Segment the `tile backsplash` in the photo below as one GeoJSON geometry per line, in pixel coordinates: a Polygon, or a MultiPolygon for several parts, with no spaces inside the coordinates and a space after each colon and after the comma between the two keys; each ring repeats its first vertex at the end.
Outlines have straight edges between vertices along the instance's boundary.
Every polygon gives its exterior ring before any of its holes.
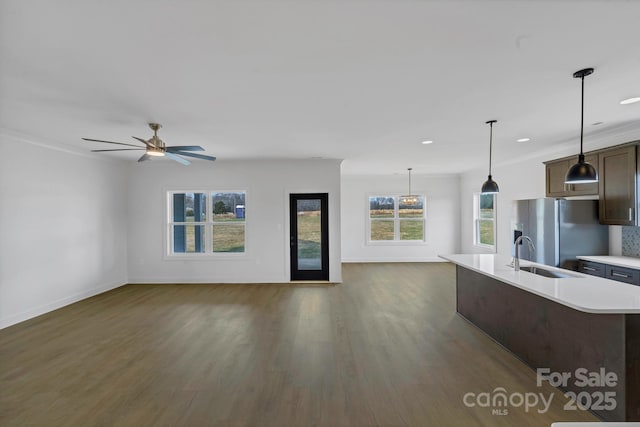
{"type": "Polygon", "coordinates": [[[640,257],[640,227],[626,226],[622,226],[622,256],[640,257]]]}

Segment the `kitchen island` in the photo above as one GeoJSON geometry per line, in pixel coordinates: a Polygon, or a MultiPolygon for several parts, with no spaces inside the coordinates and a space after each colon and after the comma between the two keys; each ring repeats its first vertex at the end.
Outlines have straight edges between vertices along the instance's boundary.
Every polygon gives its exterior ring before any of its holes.
{"type": "Polygon", "coordinates": [[[570,277],[550,278],[523,271],[514,271],[509,258],[491,254],[460,254],[440,256],[456,265],[456,309],[459,314],[474,324],[534,369],[545,369],[549,375],[564,376],[564,380],[555,385],[575,397],[605,421],[640,421],[640,287],[523,261],[520,266],[539,266],[552,271],[561,272],[570,277]],[[595,376],[608,376],[611,381],[597,382],[595,376]],[[580,380],[584,374],[595,380],[587,384],[580,380]]]}

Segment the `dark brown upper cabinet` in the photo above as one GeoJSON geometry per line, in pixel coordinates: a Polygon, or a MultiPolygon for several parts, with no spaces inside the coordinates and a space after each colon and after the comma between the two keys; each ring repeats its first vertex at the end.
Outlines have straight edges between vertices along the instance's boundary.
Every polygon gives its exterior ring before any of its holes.
{"type": "MultiPolygon", "coordinates": [[[[564,197],[594,195],[598,195],[599,189],[598,183],[582,184],[565,184],[565,179],[567,171],[573,164],[577,162],[577,155],[566,158],[545,162],[546,176],[546,185],[545,189],[546,197],[564,197]]],[[[598,153],[585,154],[585,161],[593,165],[598,169],[598,153]]]]}
{"type": "Polygon", "coordinates": [[[599,215],[600,223],[608,225],[629,225],[636,226],[640,225],[640,216],[638,212],[638,203],[640,199],[638,192],[640,190],[638,170],[640,163],[640,141],[633,141],[607,148],[585,153],[585,160],[596,167],[599,179],[598,183],[569,185],[564,183],[566,173],[571,165],[577,161],[577,155],[544,162],[546,171],[545,192],[547,197],[598,196],[599,202],[599,215]]]}
{"type": "Polygon", "coordinates": [[[598,174],[599,178],[599,214],[601,223],[611,225],[638,225],[637,204],[637,178],[638,151],[636,145],[632,145],[599,152],[598,174]]]}

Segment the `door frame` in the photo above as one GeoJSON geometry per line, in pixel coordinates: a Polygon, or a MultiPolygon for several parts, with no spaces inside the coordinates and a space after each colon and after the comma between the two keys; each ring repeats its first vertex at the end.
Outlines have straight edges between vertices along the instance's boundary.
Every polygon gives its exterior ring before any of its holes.
{"type": "Polygon", "coordinates": [[[328,193],[289,193],[289,215],[290,219],[289,236],[290,258],[290,281],[329,281],[329,218],[328,193]],[[298,270],[297,237],[297,200],[308,200],[311,199],[319,199],[321,203],[321,270],[298,270]]]}

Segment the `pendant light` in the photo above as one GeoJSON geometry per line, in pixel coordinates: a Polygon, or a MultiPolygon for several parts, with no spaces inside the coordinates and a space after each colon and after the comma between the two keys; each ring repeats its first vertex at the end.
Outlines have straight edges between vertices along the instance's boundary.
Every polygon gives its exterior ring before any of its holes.
{"type": "Polygon", "coordinates": [[[409,176],[409,194],[400,196],[400,204],[405,205],[416,205],[418,202],[418,196],[412,195],[411,190],[411,176],[412,168],[408,168],[409,176]]]}
{"type": "Polygon", "coordinates": [[[591,183],[598,182],[598,176],[595,167],[585,161],[585,157],[583,153],[583,140],[584,106],[584,78],[593,73],[594,69],[592,68],[588,68],[577,71],[573,74],[573,78],[581,78],[582,93],[581,100],[581,121],[580,144],[580,153],[578,157],[578,162],[571,167],[566,174],[565,183],[570,184],[591,183]]]}
{"type": "Polygon", "coordinates": [[[490,120],[485,123],[490,125],[490,139],[489,162],[489,172],[487,181],[484,182],[482,186],[481,193],[485,194],[498,193],[499,191],[499,187],[497,183],[492,179],[491,169],[492,153],[492,130],[493,124],[497,122],[497,120],[490,120]]]}

